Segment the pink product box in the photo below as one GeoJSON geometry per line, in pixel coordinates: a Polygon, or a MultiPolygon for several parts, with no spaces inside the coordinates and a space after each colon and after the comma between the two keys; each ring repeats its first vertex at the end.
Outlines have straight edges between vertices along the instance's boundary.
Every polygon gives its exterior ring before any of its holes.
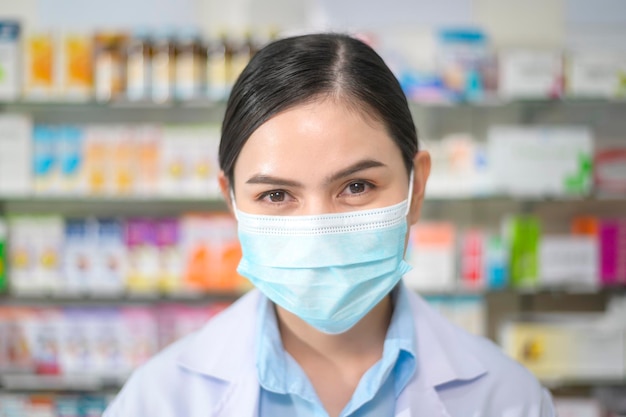
{"type": "Polygon", "coordinates": [[[626,284],[626,219],[605,219],[600,222],[599,230],[600,252],[600,277],[603,285],[611,286],[612,285],[626,284]]]}

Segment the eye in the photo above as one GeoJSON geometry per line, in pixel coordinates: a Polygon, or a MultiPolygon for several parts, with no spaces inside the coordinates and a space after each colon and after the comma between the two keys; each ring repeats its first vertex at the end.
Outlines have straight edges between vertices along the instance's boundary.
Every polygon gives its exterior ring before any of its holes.
{"type": "Polygon", "coordinates": [[[359,182],[355,182],[357,183],[351,183],[348,187],[350,193],[354,194],[358,194],[363,192],[367,189],[365,183],[359,182]]]}
{"type": "Polygon", "coordinates": [[[288,200],[288,195],[286,191],[280,190],[274,190],[268,191],[263,193],[259,195],[258,200],[270,203],[282,203],[288,200]]]}
{"type": "Polygon", "coordinates": [[[350,196],[356,196],[367,192],[374,188],[374,185],[369,182],[365,181],[353,181],[346,186],[342,194],[350,196]]]}

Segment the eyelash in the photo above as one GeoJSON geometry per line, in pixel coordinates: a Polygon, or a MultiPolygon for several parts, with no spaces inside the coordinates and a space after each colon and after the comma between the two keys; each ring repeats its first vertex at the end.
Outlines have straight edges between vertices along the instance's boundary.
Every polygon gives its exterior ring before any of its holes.
{"type": "MultiPolygon", "coordinates": [[[[269,200],[269,196],[274,193],[284,193],[285,198],[292,197],[287,191],[280,189],[273,189],[259,194],[256,200],[265,203],[275,205],[280,205],[289,203],[286,201],[276,202],[269,200]],[[267,201],[264,200],[268,199],[267,201]]],[[[364,180],[353,180],[346,184],[339,195],[342,195],[351,185],[358,184],[363,184],[366,188],[363,192],[354,194],[350,193],[344,194],[349,197],[357,197],[362,195],[376,188],[374,184],[368,181],[364,180]]]]}

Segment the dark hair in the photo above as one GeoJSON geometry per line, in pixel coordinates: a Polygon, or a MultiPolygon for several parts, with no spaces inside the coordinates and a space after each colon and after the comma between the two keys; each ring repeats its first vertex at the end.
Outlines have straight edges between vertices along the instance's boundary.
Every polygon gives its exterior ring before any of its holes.
{"type": "Polygon", "coordinates": [[[335,97],[381,122],[400,149],[408,172],[412,169],[412,160],[418,150],[417,132],[404,94],[397,79],[378,54],[364,43],[347,35],[337,34],[313,34],[282,39],[269,44],[256,53],[235,83],[228,101],[222,128],[222,133],[219,149],[219,164],[232,185],[234,166],[241,150],[251,134],[265,122],[279,113],[297,105],[313,101],[322,97],[335,97]]]}

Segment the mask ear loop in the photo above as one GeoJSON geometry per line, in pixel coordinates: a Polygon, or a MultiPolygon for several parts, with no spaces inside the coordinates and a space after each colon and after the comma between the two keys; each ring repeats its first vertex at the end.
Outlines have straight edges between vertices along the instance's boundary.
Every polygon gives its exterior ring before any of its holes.
{"type": "Polygon", "coordinates": [[[414,171],[415,170],[411,169],[409,181],[409,191],[407,201],[407,206],[405,214],[406,217],[409,213],[412,201],[413,194],[414,180],[414,171]]]}
{"type": "Polygon", "coordinates": [[[237,212],[238,212],[235,200],[234,192],[231,186],[230,191],[231,204],[233,209],[233,210],[235,218],[236,219],[238,220],[238,217],[237,212]]]}

